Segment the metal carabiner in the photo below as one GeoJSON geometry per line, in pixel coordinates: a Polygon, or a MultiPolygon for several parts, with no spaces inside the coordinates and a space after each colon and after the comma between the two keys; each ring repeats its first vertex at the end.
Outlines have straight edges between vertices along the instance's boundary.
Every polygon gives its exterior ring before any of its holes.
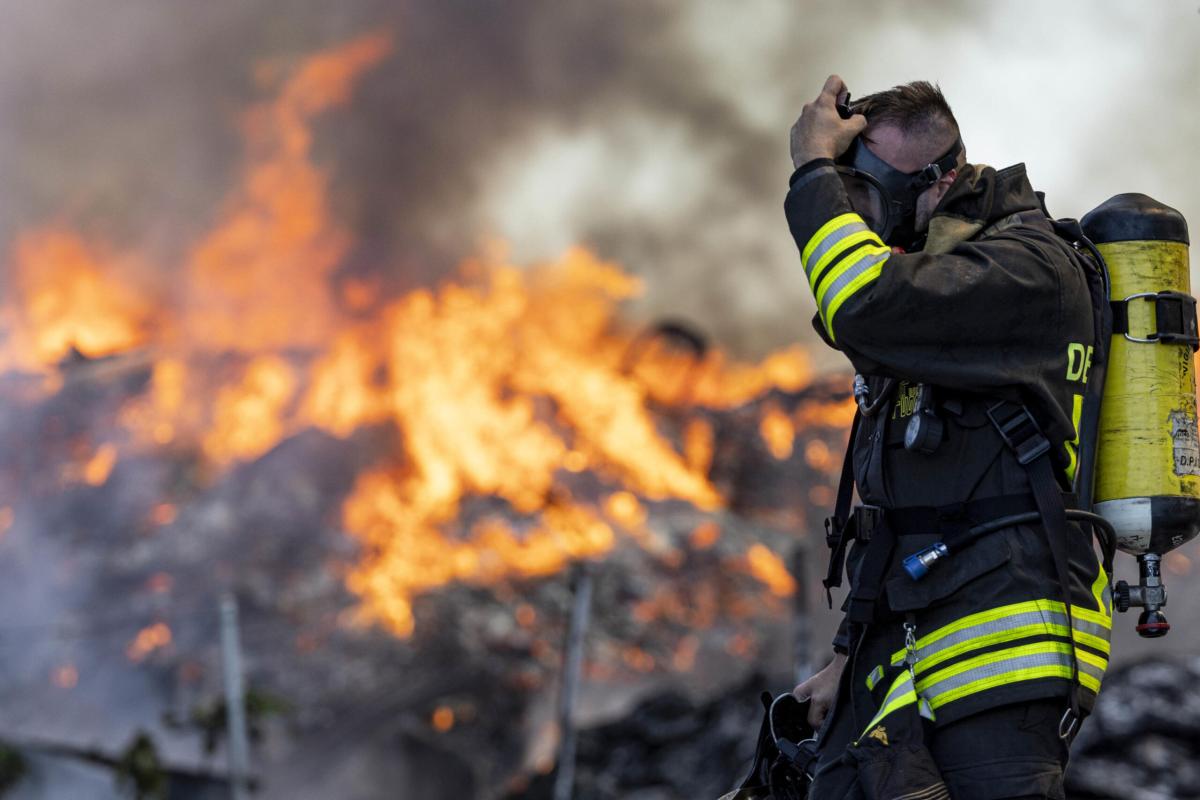
{"type": "Polygon", "coordinates": [[[1059,738],[1069,745],[1078,731],[1080,723],[1080,719],[1069,706],[1060,720],[1058,732],[1059,738]]]}

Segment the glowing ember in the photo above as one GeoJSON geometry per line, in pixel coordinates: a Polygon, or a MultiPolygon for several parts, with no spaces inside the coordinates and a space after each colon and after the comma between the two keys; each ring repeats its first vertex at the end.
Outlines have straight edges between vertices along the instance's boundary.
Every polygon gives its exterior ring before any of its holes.
{"type": "Polygon", "coordinates": [[[528,629],[532,629],[536,623],[537,619],[537,613],[533,606],[526,603],[521,603],[516,608],[514,614],[517,623],[523,628],[528,629]]]}
{"type": "Polygon", "coordinates": [[[172,640],[172,634],[170,628],[164,623],[159,622],[143,628],[130,643],[126,649],[126,657],[135,663],[140,662],[154,652],[168,645],[172,640]]]}
{"type": "Polygon", "coordinates": [[[438,706],[431,715],[431,723],[434,729],[440,733],[444,733],[450,730],[453,726],[455,722],[455,714],[453,709],[448,706],[438,706]]]}
{"type": "Polygon", "coordinates": [[[702,418],[697,417],[689,420],[684,430],[684,453],[686,462],[692,470],[699,474],[707,474],[711,466],[714,446],[714,434],[711,424],[702,418]]]}
{"type": "Polygon", "coordinates": [[[792,595],[796,589],[796,582],[780,558],[765,546],[760,544],[753,544],[746,553],[747,564],[752,575],[765,585],[775,596],[784,597],[792,595]]]}
{"type": "Polygon", "coordinates": [[[173,585],[173,580],[170,574],[163,572],[156,572],[146,582],[145,587],[147,591],[159,594],[170,592],[173,585]]]}
{"type": "Polygon", "coordinates": [[[621,654],[621,658],[628,667],[637,672],[651,672],[655,667],[656,661],[654,657],[641,648],[630,646],[622,649],[621,654]]]}
{"type": "Polygon", "coordinates": [[[11,506],[5,505],[0,507],[0,539],[11,529],[15,517],[14,511],[11,506]]]}
{"type": "Polygon", "coordinates": [[[814,438],[806,445],[804,454],[806,462],[815,469],[824,471],[830,469],[833,464],[833,457],[827,444],[818,438],[814,438]]]}
{"type": "Polygon", "coordinates": [[[83,478],[89,485],[96,486],[103,485],[107,480],[117,460],[117,449],[115,445],[109,443],[101,446],[88,461],[83,470],[83,478]]]}
{"type": "Polygon", "coordinates": [[[171,524],[176,519],[178,511],[176,506],[170,503],[159,503],[153,507],[150,515],[150,519],[153,524],[161,526],[171,524]]]}
{"type": "Polygon", "coordinates": [[[765,410],[760,422],[760,433],[769,450],[776,459],[782,460],[790,457],[793,449],[796,432],[791,418],[780,408],[774,404],[769,404],[765,410]]]}
{"type": "Polygon", "coordinates": [[[71,664],[63,664],[55,668],[51,673],[51,682],[57,687],[63,689],[72,689],[78,684],[79,676],[77,668],[71,664]]]}
{"type": "Polygon", "coordinates": [[[676,672],[688,672],[694,667],[700,644],[700,638],[693,634],[688,634],[680,639],[672,656],[671,665],[676,672]]]}
{"type": "Polygon", "coordinates": [[[623,525],[630,528],[638,527],[644,524],[646,520],[646,511],[633,493],[626,491],[622,491],[611,494],[605,504],[605,511],[613,519],[623,525]]]}
{"type": "Polygon", "coordinates": [[[689,538],[690,545],[693,549],[700,550],[710,549],[720,538],[721,528],[715,521],[708,521],[700,524],[693,530],[689,538]]]}

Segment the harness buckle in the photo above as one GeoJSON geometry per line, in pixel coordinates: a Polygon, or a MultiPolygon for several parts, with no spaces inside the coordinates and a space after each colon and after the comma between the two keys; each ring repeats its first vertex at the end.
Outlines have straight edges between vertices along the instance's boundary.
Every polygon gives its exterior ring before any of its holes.
{"type": "Polygon", "coordinates": [[[1015,454],[1019,465],[1026,466],[1051,450],[1050,441],[1042,432],[1029,410],[1023,405],[1016,405],[1002,400],[989,406],[986,414],[1006,444],[1015,454]]]}
{"type": "Polygon", "coordinates": [[[875,531],[883,521],[884,510],[878,506],[862,504],[855,507],[853,512],[855,529],[855,539],[863,544],[869,543],[875,531]]]}
{"type": "Polygon", "coordinates": [[[827,516],[824,521],[826,543],[829,549],[836,549],[840,542],[845,525],[843,521],[836,516],[827,516]]]}

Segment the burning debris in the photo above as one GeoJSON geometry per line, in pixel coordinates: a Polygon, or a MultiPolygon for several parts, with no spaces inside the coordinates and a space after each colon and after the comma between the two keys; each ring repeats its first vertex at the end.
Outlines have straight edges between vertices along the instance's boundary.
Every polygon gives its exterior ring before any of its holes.
{"type": "Polygon", "coordinates": [[[381,273],[347,260],[354,237],[331,215],[326,172],[312,161],[314,119],[349,101],[358,77],[388,55],[389,38],[372,34],[314,56],[275,76],[276,94],[245,114],[246,162],[212,229],[192,243],[170,291],[149,273],[144,259],[74,231],[50,226],[21,236],[5,265],[12,291],[0,309],[0,440],[0,574],[9,597],[4,618],[22,652],[12,669],[1,737],[28,753],[45,742],[119,761],[110,745],[146,733],[164,770],[220,775],[223,734],[173,724],[220,697],[215,600],[226,589],[238,593],[250,681],[286,701],[287,713],[265,726],[255,759],[267,796],[335,796],[340,785],[401,762],[404,785],[418,787],[452,763],[469,795],[488,796],[551,766],[558,736],[552,714],[568,597],[563,571],[578,560],[595,562],[594,615],[581,664],[583,721],[622,707],[661,682],[728,683],[763,659],[787,660],[786,602],[802,588],[784,563],[812,523],[809,498],[831,490],[827,453],[840,447],[851,406],[843,388],[813,381],[802,349],[783,350],[754,365],[735,362],[679,321],[638,331],[621,318],[621,304],[639,293],[639,281],[582,247],[528,269],[508,264],[498,246],[437,286],[389,297],[381,273]]]}

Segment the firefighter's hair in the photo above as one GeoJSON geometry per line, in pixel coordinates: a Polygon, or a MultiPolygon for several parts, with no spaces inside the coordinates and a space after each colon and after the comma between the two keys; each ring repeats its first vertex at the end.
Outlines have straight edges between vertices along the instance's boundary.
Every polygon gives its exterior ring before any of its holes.
{"type": "Polygon", "coordinates": [[[906,134],[933,138],[948,145],[960,133],[957,121],[946,99],[938,86],[927,81],[914,81],[857,99],[853,102],[854,111],[865,114],[871,127],[883,124],[893,125],[906,134]]]}

